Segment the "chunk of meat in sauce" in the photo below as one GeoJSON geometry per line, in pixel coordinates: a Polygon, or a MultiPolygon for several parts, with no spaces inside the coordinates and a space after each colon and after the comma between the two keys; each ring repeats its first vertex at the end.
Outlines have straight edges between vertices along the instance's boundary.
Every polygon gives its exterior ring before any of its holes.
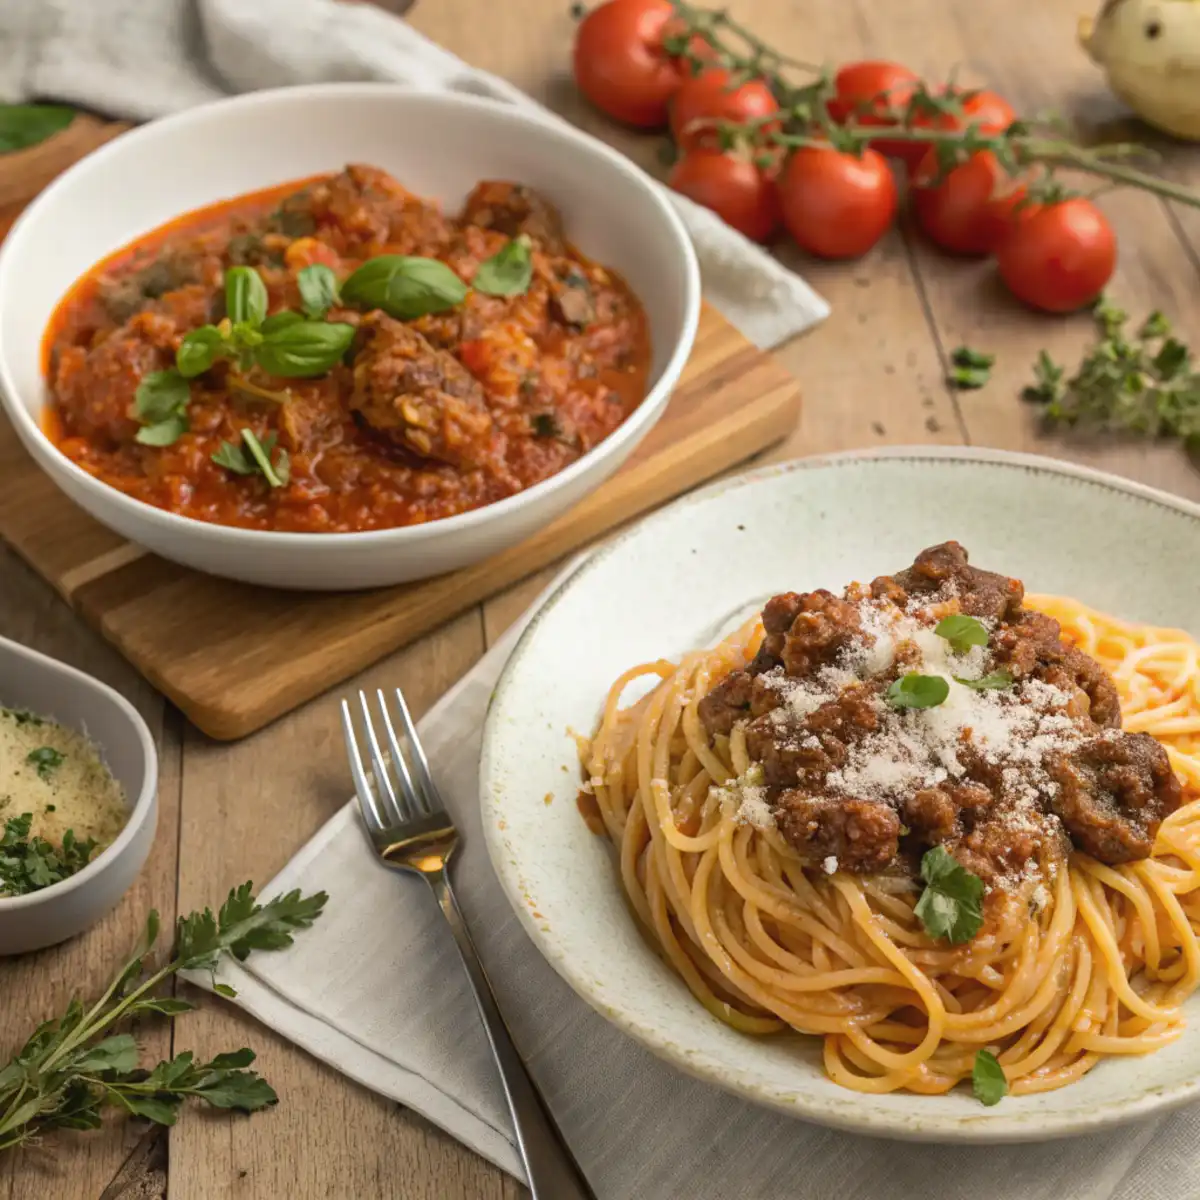
{"type": "Polygon", "coordinates": [[[565,249],[561,216],[551,203],[530,187],[505,181],[483,181],[474,188],[467,200],[460,218],[462,224],[494,229],[512,238],[525,235],[547,254],[558,255],[565,249]]]}
{"type": "MultiPolygon", "coordinates": [[[[831,784],[831,776],[865,769],[852,761],[854,742],[880,728],[888,709],[881,701],[889,680],[921,657],[916,640],[897,646],[891,667],[846,687],[814,708],[788,701],[789,681],[821,680],[821,668],[846,664],[844,650],[869,640],[857,607],[867,593],[854,584],[842,600],[825,591],[772,597],[763,610],[764,642],[752,663],[722,680],[699,704],[700,717],[711,734],[726,733],[743,720],[749,756],[762,765],[770,805],[783,835],[813,865],[833,854],[843,870],[879,871],[897,856],[897,830],[904,825],[904,860],[933,845],[944,844],[967,868],[985,879],[1019,875],[1029,862],[1061,857],[1074,845],[1102,861],[1116,864],[1148,856],[1161,821],[1180,804],[1181,788],[1163,748],[1146,734],[1122,735],[1119,693],[1101,665],[1062,640],[1060,625],[1052,618],[1023,608],[1024,589],[1020,581],[971,567],[962,546],[952,542],[923,551],[909,569],[873,581],[869,596],[897,606],[930,629],[945,612],[959,610],[988,622],[988,669],[1007,669],[1018,683],[1039,680],[1067,696],[1029,694],[1021,703],[1049,704],[1048,714],[1063,714],[1074,724],[1076,748],[1048,754],[1037,768],[1007,765],[963,734],[952,777],[879,796],[857,792],[858,784],[831,784]]],[[[888,717],[911,725],[910,737],[926,719],[919,713],[888,717]]],[[[881,759],[881,777],[896,776],[881,759]]]]}
{"type": "Polygon", "coordinates": [[[784,836],[809,861],[819,863],[828,857],[836,858],[838,869],[854,872],[872,872],[884,869],[899,852],[900,822],[895,811],[887,803],[856,798],[813,796],[797,789],[782,792],[776,803],[776,822],[784,836]]]}
{"type": "Polygon", "coordinates": [[[480,385],[451,353],[433,348],[420,333],[403,323],[376,311],[360,321],[353,367],[354,386],[349,405],[372,429],[419,456],[459,466],[482,463],[488,456],[492,439],[492,423],[480,385]]]}
{"type": "Polygon", "coordinates": [[[153,308],[140,312],[89,350],[74,346],[58,354],[53,381],[62,405],[70,412],[70,432],[76,436],[98,437],[116,446],[136,435],[139,426],[134,414],[137,388],[147,374],[174,366],[175,351],[185,332],[194,325],[197,311],[207,306],[207,293],[201,287],[187,287],[153,302],[153,308]]]}
{"type": "Polygon", "coordinates": [[[1179,806],[1182,790],[1163,747],[1149,735],[1140,733],[1115,736],[1108,733],[1095,739],[1070,756],[1059,756],[1048,764],[1048,771],[1060,787],[1052,806],[1078,848],[1105,863],[1116,864],[1148,857],[1161,822],[1179,806]]]}
{"type": "Polygon", "coordinates": [[[951,541],[923,550],[910,567],[891,576],[878,577],[871,585],[872,594],[878,598],[888,599],[902,607],[912,600],[952,591],[956,595],[960,611],[977,618],[1008,619],[1019,610],[1024,596],[1024,587],[1018,580],[969,566],[967,551],[958,543],[951,541]]]}

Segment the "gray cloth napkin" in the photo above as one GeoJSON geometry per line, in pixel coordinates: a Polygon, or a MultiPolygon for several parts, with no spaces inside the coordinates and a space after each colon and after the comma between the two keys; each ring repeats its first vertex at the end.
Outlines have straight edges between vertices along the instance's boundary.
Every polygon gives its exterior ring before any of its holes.
{"type": "MultiPolygon", "coordinates": [[[[504,80],[471,68],[394,17],[366,4],[339,4],[329,0],[0,0],[0,101],[53,97],[107,114],[144,120],[243,91],[307,83],[358,80],[399,82],[433,90],[452,90],[545,110],[504,80]]],[[[798,277],[704,209],[673,193],[668,193],[687,226],[700,259],[706,297],[759,347],[771,348],[827,316],[829,307],[798,277]]]]}
{"type": "MultiPolygon", "coordinates": [[[[512,913],[487,858],[477,796],[477,770],[483,721],[489,696],[529,613],[429,712],[419,726],[434,774],[465,842],[454,872],[458,896],[515,1039],[600,1200],[1193,1200],[1200,1192],[1195,1149],[1200,1139],[1200,1108],[1075,1141],[999,1148],[917,1146],[827,1131],[760,1108],[681,1074],[628,1039],[582,1002],[543,960],[512,913]]],[[[341,1072],[421,1113],[508,1172],[522,1176],[499,1083],[453,943],[425,885],[377,865],[351,804],[322,828],[265,891],[326,889],[331,898],[322,920],[288,951],[227,968],[219,978],[238,990],[237,1003],[341,1072]]],[[[542,597],[580,564],[576,559],[542,597]]]]}

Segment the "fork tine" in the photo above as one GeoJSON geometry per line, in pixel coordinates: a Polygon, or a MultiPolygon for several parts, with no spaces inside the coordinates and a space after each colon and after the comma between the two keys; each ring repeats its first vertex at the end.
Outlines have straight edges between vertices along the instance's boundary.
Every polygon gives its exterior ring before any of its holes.
{"type": "Polygon", "coordinates": [[[341,703],[343,730],[355,788],[362,814],[369,827],[382,828],[385,824],[377,806],[373,792],[364,769],[348,701],[344,698],[341,703]]]}
{"type": "Polygon", "coordinates": [[[412,749],[416,775],[420,785],[419,791],[426,812],[445,809],[430,773],[427,760],[401,689],[396,688],[395,693],[405,734],[412,749]]]}
{"type": "Polygon", "coordinates": [[[406,819],[400,806],[380,748],[371,716],[365,692],[359,691],[359,698],[366,730],[373,773],[376,781],[376,794],[382,807],[388,810],[388,818],[384,823],[389,824],[406,819]]]}
{"type": "Polygon", "coordinates": [[[384,692],[378,688],[377,695],[389,744],[391,759],[396,768],[401,796],[399,807],[404,819],[411,819],[422,814],[424,807],[421,798],[412,778],[393,725],[384,692]]]}

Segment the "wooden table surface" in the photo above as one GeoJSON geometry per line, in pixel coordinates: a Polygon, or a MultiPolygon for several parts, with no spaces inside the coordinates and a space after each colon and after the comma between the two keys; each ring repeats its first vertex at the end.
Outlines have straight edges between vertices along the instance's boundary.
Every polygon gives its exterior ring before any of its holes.
{"type": "MultiPolygon", "coordinates": [[[[1088,318],[1053,319],[1023,312],[1003,294],[987,266],[944,259],[907,231],[894,232],[861,263],[830,265],[788,258],[833,305],[826,324],[778,351],[802,382],[807,404],[801,425],[776,458],[903,443],[964,443],[1049,453],[1099,466],[1200,500],[1200,476],[1175,447],[1047,441],[1017,396],[1041,347],[1069,361],[1091,336],[1088,318]],[[962,343],[998,354],[992,381],[984,391],[955,394],[943,384],[948,351],[962,343]]],[[[210,999],[171,1029],[159,1023],[143,1030],[146,1056],[191,1049],[202,1055],[250,1044],[282,1100],[276,1109],[244,1120],[190,1110],[169,1134],[118,1122],[95,1134],[58,1136],[51,1146],[0,1162],[0,1200],[171,1196],[172,1200],[387,1197],[409,1200],[494,1200],[524,1195],[523,1189],[420,1118],[340,1077],[227,1004],[210,999]]],[[[0,550],[0,633],[76,664],[132,697],[161,741],[161,828],[149,863],[132,893],[102,925],[66,946],[0,965],[0,1050],[6,1055],[37,1020],[61,1010],[73,988],[97,989],[134,939],[152,906],[165,918],[215,901],[240,880],[266,881],[347,798],[349,788],[332,697],[320,699],[251,739],[231,746],[210,743],[193,730],[12,555],[0,550]]],[[[1075,44],[1075,22],[1086,0],[907,0],[849,0],[823,4],[784,0],[733,0],[734,13],[784,50],[810,62],[887,56],[937,79],[957,65],[965,83],[991,83],[1024,112],[1053,108],[1093,125],[1120,123],[1122,108],[1075,44]]],[[[414,25],[476,66],[491,69],[656,170],[654,139],[617,131],[581,104],[569,80],[572,25],[566,0],[421,0],[409,16],[414,25]]],[[[1137,315],[1161,307],[1194,344],[1200,344],[1200,305],[1196,304],[1200,212],[1174,211],[1146,194],[1115,193],[1101,201],[1119,233],[1121,262],[1110,294],[1137,315]]],[[[350,687],[402,681],[422,711],[475,661],[537,591],[541,578],[531,580],[368,671],[350,687]]],[[[1172,145],[1166,161],[1172,175],[1200,185],[1200,151],[1172,145]]],[[[0,206],[6,180],[41,169],[36,149],[0,162],[0,206]]],[[[96,138],[96,126],[84,122],[73,136],[96,138]]]]}

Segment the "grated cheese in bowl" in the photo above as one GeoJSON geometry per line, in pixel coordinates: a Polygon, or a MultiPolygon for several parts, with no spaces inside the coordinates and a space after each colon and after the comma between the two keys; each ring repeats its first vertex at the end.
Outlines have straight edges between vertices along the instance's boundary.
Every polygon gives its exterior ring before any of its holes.
{"type": "Polygon", "coordinates": [[[129,804],[124,791],[103,762],[98,748],[83,734],[21,709],[0,709],[0,898],[38,890],[72,875],[114,841],[130,817],[129,804]],[[48,844],[56,865],[48,866],[44,854],[41,863],[28,865],[28,846],[35,846],[38,838],[48,844]],[[88,842],[95,843],[83,854],[88,842]]]}

